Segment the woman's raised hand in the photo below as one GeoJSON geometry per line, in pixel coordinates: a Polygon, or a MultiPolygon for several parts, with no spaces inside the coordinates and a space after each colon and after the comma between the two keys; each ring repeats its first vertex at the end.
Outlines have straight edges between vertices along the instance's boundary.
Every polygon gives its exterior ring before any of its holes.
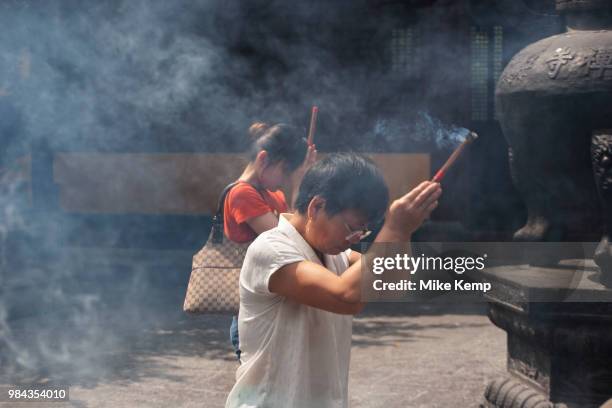
{"type": "Polygon", "coordinates": [[[307,147],[308,148],[306,156],[302,165],[305,169],[304,168],[304,173],[316,162],[318,153],[316,149],[316,144],[312,144],[307,147]]]}
{"type": "Polygon", "coordinates": [[[418,229],[424,221],[438,205],[438,200],[442,193],[442,190],[439,183],[428,181],[424,181],[408,193],[392,202],[384,226],[393,238],[400,240],[408,240],[414,231],[418,229]]]}
{"type": "Polygon", "coordinates": [[[294,181],[294,186],[297,187],[301,181],[306,172],[313,166],[317,159],[317,153],[316,146],[317,145],[313,144],[308,146],[307,152],[304,160],[299,168],[295,172],[293,177],[294,181]]]}

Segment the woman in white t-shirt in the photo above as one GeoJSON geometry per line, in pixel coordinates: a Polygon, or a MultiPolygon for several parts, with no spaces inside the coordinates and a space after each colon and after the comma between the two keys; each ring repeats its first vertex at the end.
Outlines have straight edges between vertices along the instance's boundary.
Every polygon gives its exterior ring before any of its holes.
{"type": "MultiPolygon", "coordinates": [[[[236,373],[236,382],[227,399],[226,408],[264,407],[269,408],[320,408],[348,406],[348,374],[350,355],[352,316],[363,308],[361,292],[361,255],[348,249],[369,234],[368,226],[382,219],[388,206],[388,191],[381,174],[372,162],[362,156],[351,154],[331,155],[315,164],[305,175],[296,198],[296,214],[282,214],[277,227],[261,234],[248,249],[240,276],[240,310],[238,323],[241,336],[242,364],[236,373]]],[[[392,203],[375,242],[409,242],[411,235],[437,206],[441,191],[439,184],[427,181],[392,203]]]]}

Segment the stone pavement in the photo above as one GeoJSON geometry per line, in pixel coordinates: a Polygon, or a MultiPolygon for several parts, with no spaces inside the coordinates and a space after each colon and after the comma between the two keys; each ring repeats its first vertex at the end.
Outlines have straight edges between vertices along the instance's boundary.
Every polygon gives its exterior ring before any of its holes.
{"type": "MultiPolygon", "coordinates": [[[[30,361],[37,369],[4,373],[0,378],[0,384],[11,384],[15,379],[70,383],[70,403],[0,403],[0,407],[108,407],[119,408],[150,407],[222,407],[233,382],[236,366],[228,340],[229,319],[225,316],[187,316],[177,311],[170,313],[159,313],[154,321],[143,320],[144,324],[116,325],[124,316],[99,316],[99,332],[75,333],[74,345],[53,349],[53,340],[66,335],[60,331],[45,331],[45,338],[25,318],[13,323],[14,353],[20,352],[21,363],[30,361]],[[43,343],[54,353],[65,353],[62,358],[56,357],[45,367],[45,358],[30,355],[22,351],[43,343]]],[[[503,373],[505,369],[505,333],[491,324],[484,314],[484,305],[379,304],[369,306],[364,313],[355,319],[350,374],[350,399],[352,408],[394,408],[477,407],[488,380],[503,373]]]]}

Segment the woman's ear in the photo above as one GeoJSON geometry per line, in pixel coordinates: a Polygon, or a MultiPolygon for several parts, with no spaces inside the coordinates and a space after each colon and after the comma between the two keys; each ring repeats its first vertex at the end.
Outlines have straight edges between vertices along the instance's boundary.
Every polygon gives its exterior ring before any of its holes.
{"type": "Polygon", "coordinates": [[[307,209],[307,213],[308,219],[315,219],[325,207],[325,203],[326,203],[325,199],[317,195],[311,199],[307,209]]]}
{"type": "Polygon", "coordinates": [[[268,154],[266,150],[261,150],[257,155],[255,161],[256,168],[257,167],[262,169],[264,168],[268,165],[269,159],[268,154]]]}

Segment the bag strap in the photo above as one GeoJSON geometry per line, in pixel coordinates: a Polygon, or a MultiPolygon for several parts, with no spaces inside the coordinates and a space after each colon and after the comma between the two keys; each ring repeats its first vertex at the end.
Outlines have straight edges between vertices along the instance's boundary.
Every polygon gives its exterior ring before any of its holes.
{"type": "Polygon", "coordinates": [[[265,202],[265,199],[260,191],[251,184],[242,180],[238,180],[231,183],[226,186],[221,193],[219,198],[216,212],[213,217],[212,226],[212,242],[219,244],[223,242],[224,232],[224,206],[225,200],[227,195],[233,187],[241,182],[247,183],[253,187],[261,196],[265,202]]]}

